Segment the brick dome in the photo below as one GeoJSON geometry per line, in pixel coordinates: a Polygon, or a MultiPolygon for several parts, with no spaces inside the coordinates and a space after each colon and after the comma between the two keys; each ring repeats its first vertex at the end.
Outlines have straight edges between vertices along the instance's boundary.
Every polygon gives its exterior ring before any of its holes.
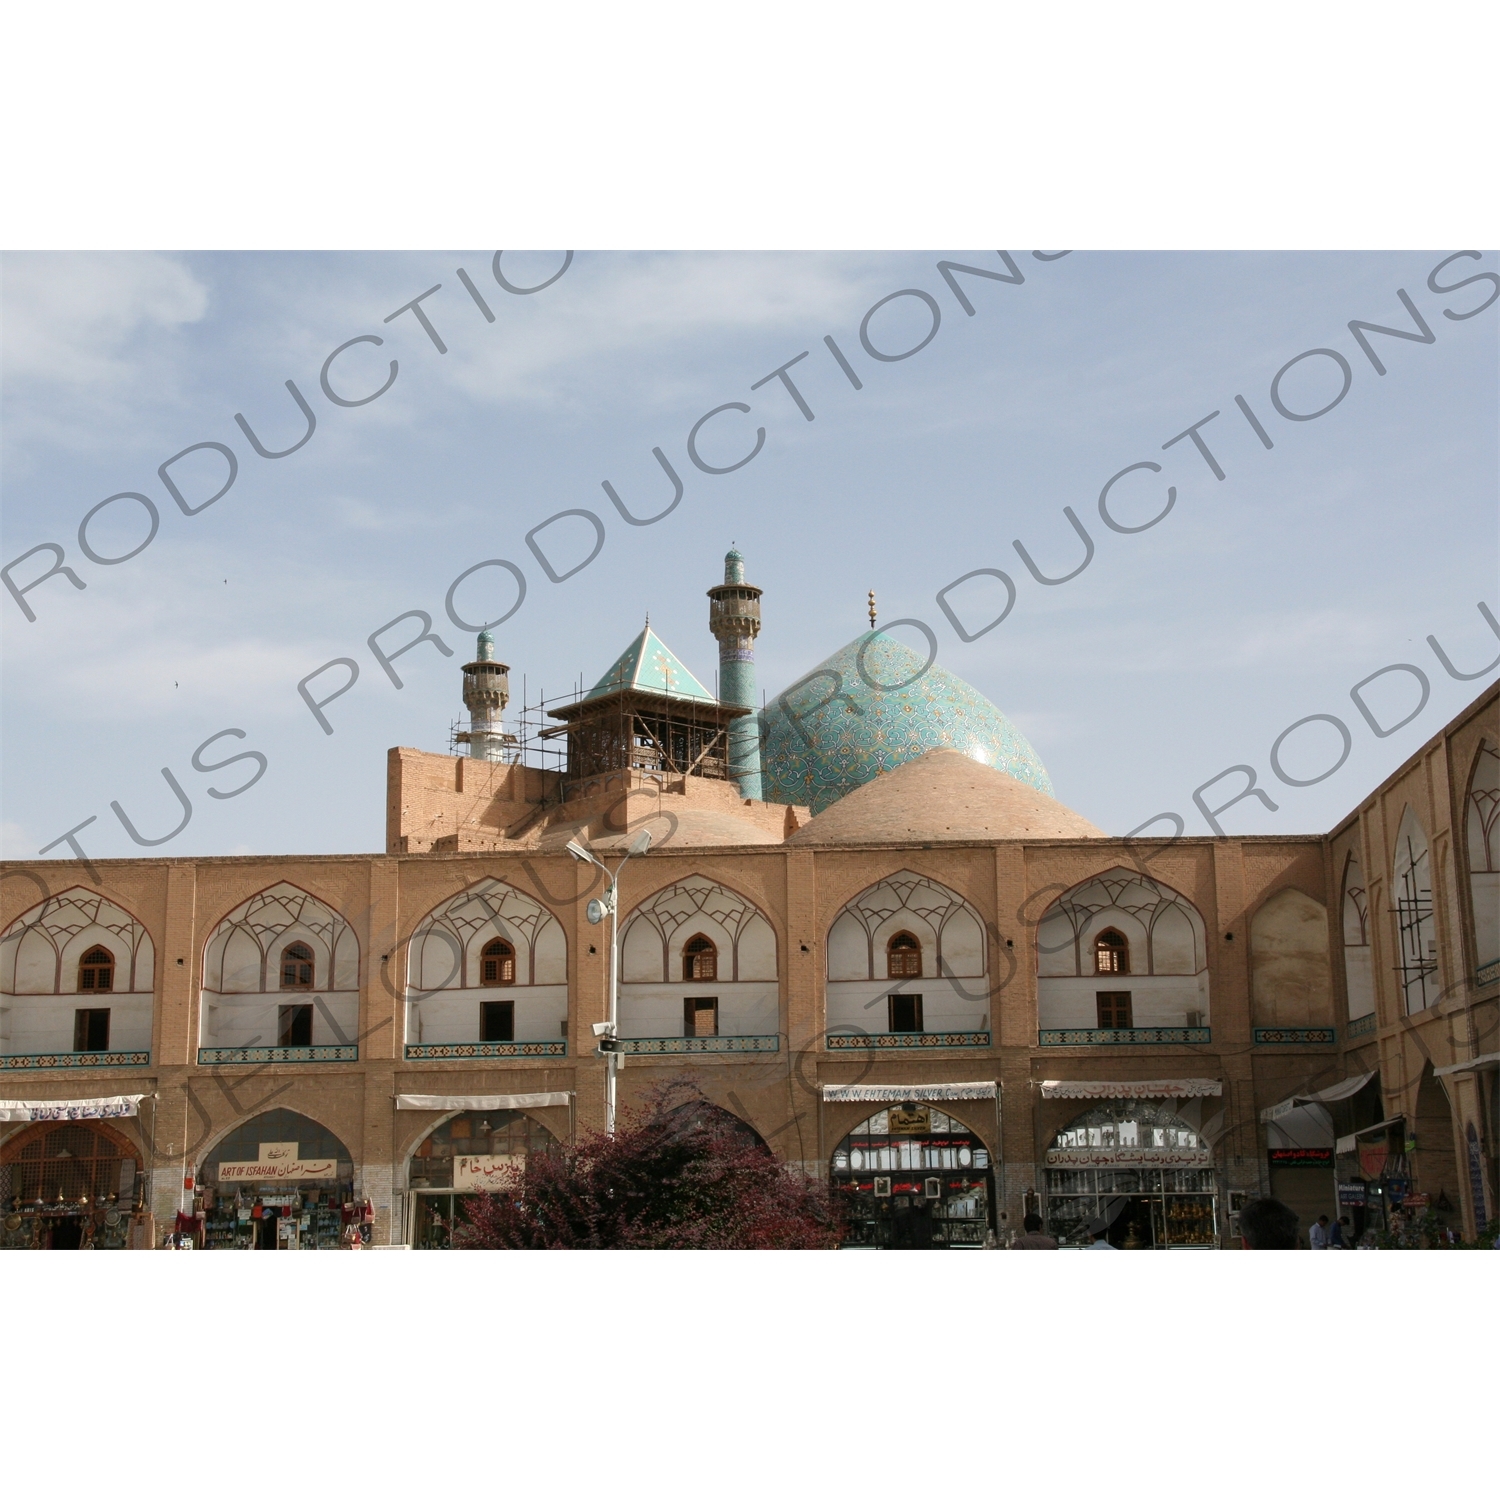
{"type": "Polygon", "coordinates": [[[785,841],[791,845],[821,845],[1106,837],[1101,830],[1042,791],[951,749],[933,749],[854,790],[821,812],[785,841]]]}

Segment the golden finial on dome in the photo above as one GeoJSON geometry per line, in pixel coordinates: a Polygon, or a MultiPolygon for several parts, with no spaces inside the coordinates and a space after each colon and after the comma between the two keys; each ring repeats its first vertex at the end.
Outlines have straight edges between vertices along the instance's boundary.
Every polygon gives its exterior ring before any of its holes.
{"type": "Polygon", "coordinates": [[[876,600],[874,590],[868,591],[868,611],[871,630],[875,629],[877,616],[876,611],[876,600]]]}

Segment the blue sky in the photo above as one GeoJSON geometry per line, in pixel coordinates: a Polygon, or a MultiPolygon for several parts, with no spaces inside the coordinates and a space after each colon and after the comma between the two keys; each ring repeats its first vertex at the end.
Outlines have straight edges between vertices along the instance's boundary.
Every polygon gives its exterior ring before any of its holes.
{"type": "MultiPolygon", "coordinates": [[[[1476,604],[1497,610],[1497,305],[1462,320],[1495,289],[1488,281],[1439,295],[1427,277],[1453,250],[1370,253],[1079,252],[1049,262],[1014,250],[1024,285],[960,276],[971,317],[937,269],[940,259],[1004,270],[995,251],[922,253],[580,253],[545,291],[516,297],[495,282],[490,252],[8,254],[0,263],[0,561],[56,541],[88,587],[53,578],[26,595],[35,624],[3,593],[3,852],[25,858],[93,814],[79,839],[92,856],[368,851],[383,847],[386,747],[444,749],[472,639],[444,617],[448,584],[474,562],[510,558],[528,577],[526,602],[496,633],[516,691],[596,680],[644,618],[705,682],[717,663],[704,596],[732,539],[764,592],[759,681],[772,694],[859,632],[871,587],[884,620],[915,616],[936,632],[940,661],[994,700],[1033,742],[1062,800],[1113,834],[1169,809],[1206,834],[1191,792],[1230,764],[1253,764],[1279,810],[1242,800],[1220,819],[1231,833],[1324,831],[1490,681],[1451,681],[1424,640],[1431,633],[1470,671],[1500,654],[1476,604]],[[1267,753],[1288,724],[1320,712],[1342,718],[1353,740],[1346,764],[1317,786],[1296,789],[1273,778],[1267,753]],[[78,522],[99,501],[126,490],[147,495],[161,514],[153,543],[129,562],[99,567],[79,555],[78,522]],[[1351,367],[1348,395],[1322,418],[1294,423],[1275,413],[1268,389],[1282,365],[1316,347],[1337,350],[1351,367]],[[882,363],[860,346],[865,312],[903,288],[927,292],[942,315],[935,337],[911,358],[882,363]],[[1427,674],[1431,700],[1407,727],[1377,739],[1348,697],[1354,683],[1398,661],[1427,674]],[[223,499],[183,516],[155,472],[175,452],[209,440],[234,449],[240,473],[223,499]],[[976,567],[1009,573],[1018,593],[1009,618],[971,644],[958,639],[934,597],[976,567]],[[528,530],[567,508],[594,511],[607,535],[593,563],[552,584],[524,543],[528,530]],[[365,645],[368,634],[407,610],[426,610],[454,656],[423,645],[399,659],[397,692],[365,645]],[[295,691],[305,673],[345,655],[361,662],[358,684],[326,709],[336,733],[325,736],[295,691]],[[205,756],[259,750],[269,769],[242,797],[208,798],[243,781],[247,764],[205,776],[190,766],[195,747],[229,726],[246,731],[205,756]],[[1371,335],[1387,373],[1379,376],[1347,327],[1351,318],[1410,329],[1402,288],[1436,336],[1430,345],[1371,335]],[[1149,521],[1169,483],[1178,501],[1163,522],[1131,536],[1104,527],[1097,496],[1112,474],[1146,460],[1164,467],[1120,480],[1114,511],[1124,525],[1149,521]],[[605,479],[642,515],[670,498],[656,445],[685,481],[683,503],[657,525],[626,527],[600,488],[605,479]],[[338,408],[318,388],[322,361],[342,342],[373,333],[336,362],[335,389],[371,391],[399,361],[391,389],[360,408],[338,408]],[[312,440],[284,460],[257,458],[233,420],[240,411],[272,448],[302,435],[289,378],[318,417],[312,440]],[[1067,573],[1084,555],[1062,511],[1070,505],[1097,547],[1088,569],[1060,587],[1036,584],[1012,544],[1019,538],[1045,573],[1067,573]],[[766,429],[758,456],[731,474],[706,475],[688,460],[687,432],[711,408],[740,401],[703,430],[701,457],[727,466],[766,429]],[[164,835],[181,817],[164,765],[193,802],[191,823],[158,849],[137,848],[109,806],[118,800],[143,836],[164,835]],[[816,416],[808,423],[779,382],[751,386],[806,349],[791,374],[816,416]],[[1161,445],[1216,409],[1202,433],[1227,478],[1218,481],[1190,441],[1161,445]],[[426,309],[447,353],[400,306],[438,283],[426,309]],[[1268,452],[1233,403],[1242,393],[1275,443],[1268,452]],[[857,392],[823,346],[833,336],[864,384],[857,392]],[[455,275],[462,266],[495,314],[488,323],[455,275]]],[[[875,312],[868,333],[886,352],[910,347],[932,327],[927,303],[909,295],[875,312]]],[[[1339,391],[1337,362],[1319,355],[1289,371],[1279,393],[1290,410],[1312,411],[1339,391]]],[[[127,551],[145,536],[142,508],[124,500],[97,517],[88,536],[101,556],[127,551]]],[[[1315,723],[1286,743],[1284,770],[1311,779],[1338,755],[1338,731],[1315,723]]],[[[1370,708],[1389,725],[1416,704],[1415,678],[1395,672],[1368,688],[1370,708]]],[[[519,286],[553,275],[562,253],[507,254],[501,268],[519,286]]],[[[559,572],[593,542],[587,521],[546,533],[559,572]]],[[[223,475],[201,452],[177,467],[189,498],[210,495],[223,475]]],[[[970,623],[990,616],[982,577],[950,601],[970,623]]],[[[471,620],[508,590],[486,588],[473,579],[456,601],[471,620]]],[[[1491,253],[1446,266],[1440,286],[1500,267],[1491,253]]],[[[49,563],[41,553],[14,571],[23,586],[49,563]]]]}

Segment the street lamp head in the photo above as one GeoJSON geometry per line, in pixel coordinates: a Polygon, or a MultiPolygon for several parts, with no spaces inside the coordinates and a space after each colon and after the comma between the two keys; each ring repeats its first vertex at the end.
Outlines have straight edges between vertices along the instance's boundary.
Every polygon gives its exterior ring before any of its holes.
{"type": "Polygon", "coordinates": [[[591,853],[575,839],[570,839],[565,846],[567,851],[575,860],[588,863],[594,863],[591,853]]]}
{"type": "Polygon", "coordinates": [[[647,830],[643,829],[632,842],[628,852],[632,855],[644,854],[652,844],[652,834],[647,830]]]}

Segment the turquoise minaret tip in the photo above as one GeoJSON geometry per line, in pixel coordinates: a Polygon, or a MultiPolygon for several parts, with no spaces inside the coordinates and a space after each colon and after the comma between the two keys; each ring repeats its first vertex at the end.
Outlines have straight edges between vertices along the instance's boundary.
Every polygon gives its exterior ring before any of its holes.
{"type": "Polygon", "coordinates": [[[495,641],[490,632],[486,630],[479,633],[477,640],[477,649],[476,660],[486,662],[494,660],[495,641]]]}

